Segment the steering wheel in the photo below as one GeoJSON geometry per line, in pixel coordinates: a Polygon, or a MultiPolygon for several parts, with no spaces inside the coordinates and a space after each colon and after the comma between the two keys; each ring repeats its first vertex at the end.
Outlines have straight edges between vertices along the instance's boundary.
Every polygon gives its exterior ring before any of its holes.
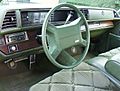
{"type": "Polygon", "coordinates": [[[44,51],[50,61],[56,66],[60,68],[69,69],[67,68],[72,68],[78,65],[82,62],[86,55],[88,51],[90,42],[90,33],[88,27],[88,25],[84,16],[76,7],[70,4],[59,4],[50,10],[47,14],[43,23],[42,30],[42,43],[44,51]],[[77,13],[78,18],[72,21],[68,24],[68,23],[63,25],[55,26],[55,25],[51,23],[50,25],[49,21],[50,17],[53,12],[64,7],[71,8],[73,10],[77,13]],[[81,46],[81,45],[85,47],[83,52],[80,56],[79,59],[76,59],[67,52],[66,49],[71,47],[77,45],[81,46]],[[82,34],[80,30],[80,29],[83,24],[84,24],[85,28],[86,38],[84,39],[82,34]]]}

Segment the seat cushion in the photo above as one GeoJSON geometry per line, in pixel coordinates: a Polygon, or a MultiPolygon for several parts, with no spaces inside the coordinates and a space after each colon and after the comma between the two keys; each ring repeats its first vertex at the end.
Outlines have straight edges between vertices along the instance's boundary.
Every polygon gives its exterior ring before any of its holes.
{"type": "Polygon", "coordinates": [[[61,70],[61,71],[56,73],[49,77],[48,77],[45,79],[32,86],[29,91],[113,91],[111,82],[110,82],[108,78],[102,74],[95,68],[89,65],[88,64],[93,64],[95,63],[96,66],[96,64],[103,68],[104,67],[106,62],[115,55],[119,53],[120,53],[120,47],[115,49],[114,49],[108,52],[100,54],[99,56],[89,60],[88,59],[88,63],[87,65],[87,63],[82,62],[82,63],[73,69],[67,69],[61,70]]]}
{"type": "Polygon", "coordinates": [[[120,54],[118,54],[114,56],[108,61],[107,62],[105,66],[106,71],[113,76],[119,80],[120,80],[120,54]]]}
{"type": "Polygon", "coordinates": [[[120,54],[120,47],[113,49],[107,52],[99,54],[98,56],[100,57],[104,57],[108,59],[110,59],[117,54],[120,54]]]}
{"type": "Polygon", "coordinates": [[[65,69],[60,71],[45,79],[32,86],[30,89],[30,91],[112,91],[111,84],[111,82],[102,74],[95,68],[91,66],[90,66],[86,63],[82,62],[84,63],[81,63],[80,65],[73,69],[65,69]]]}

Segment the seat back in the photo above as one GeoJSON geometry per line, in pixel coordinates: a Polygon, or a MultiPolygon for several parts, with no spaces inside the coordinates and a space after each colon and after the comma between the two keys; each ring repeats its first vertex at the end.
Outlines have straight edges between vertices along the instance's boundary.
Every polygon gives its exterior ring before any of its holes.
{"type": "Polygon", "coordinates": [[[112,60],[107,61],[106,65],[105,63],[105,68],[107,72],[120,81],[120,54],[118,54],[114,56],[110,59],[112,60]]]}
{"type": "Polygon", "coordinates": [[[120,47],[119,47],[115,49],[113,49],[105,53],[100,54],[99,56],[91,59],[87,61],[88,64],[92,66],[93,66],[98,69],[107,77],[115,84],[120,88],[120,47]]]}

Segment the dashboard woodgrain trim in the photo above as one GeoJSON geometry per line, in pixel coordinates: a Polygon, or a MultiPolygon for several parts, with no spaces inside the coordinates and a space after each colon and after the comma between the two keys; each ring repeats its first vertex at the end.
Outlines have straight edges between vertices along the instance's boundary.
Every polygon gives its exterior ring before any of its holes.
{"type": "MultiPolygon", "coordinates": [[[[15,51],[18,52],[19,52],[33,48],[39,47],[41,45],[37,42],[36,37],[37,31],[30,30],[28,31],[27,32],[29,40],[18,42],[10,44],[2,45],[0,46],[0,50],[7,55],[8,54],[10,54],[9,50],[9,46],[16,45],[17,45],[18,49],[18,51],[15,51]]],[[[15,52],[14,52],[14,53],[15,53],[15,52]]]]}

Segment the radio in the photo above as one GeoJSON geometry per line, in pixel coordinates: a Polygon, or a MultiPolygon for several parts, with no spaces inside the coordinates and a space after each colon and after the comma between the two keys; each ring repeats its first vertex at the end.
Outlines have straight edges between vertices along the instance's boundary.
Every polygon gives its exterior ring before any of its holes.
{"type": "Polygon", "coordinates": [[[26,32],[19,32],[21,33],[17,33],[9,34],[5,35],[6,44],[9,44],[23,41],[28,40],[28,36],[26,32]]]}

